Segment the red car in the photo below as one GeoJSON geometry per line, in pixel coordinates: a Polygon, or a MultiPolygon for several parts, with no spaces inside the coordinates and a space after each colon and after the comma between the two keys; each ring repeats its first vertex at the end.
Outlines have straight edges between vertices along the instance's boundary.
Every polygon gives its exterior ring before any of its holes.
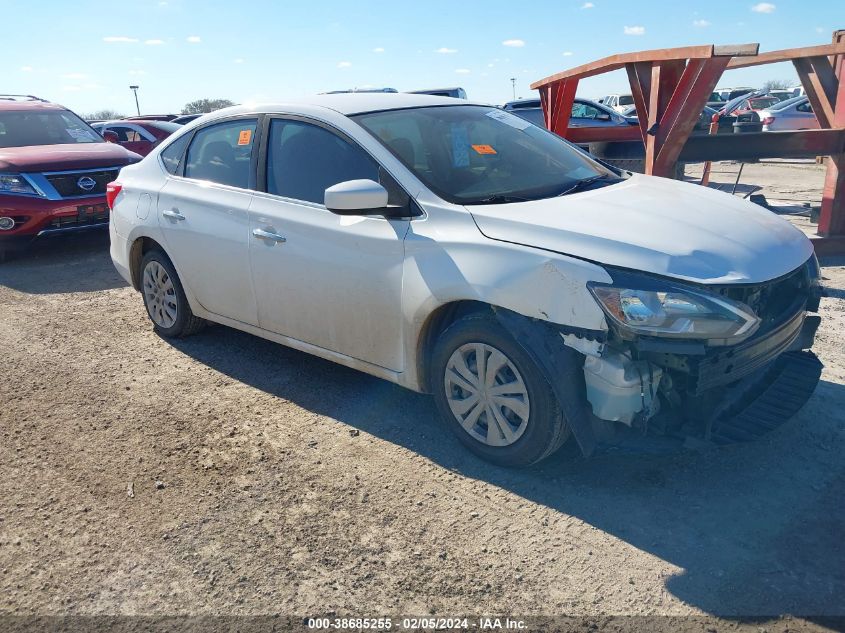
{"type": "Polygon", "coordinates": [[[113,143],[108,143],[77,115],[63,107],[32,96],[0,95],[0,262],[10,252],[24,247],[37,237],[108,226],[109,212],[106,202],[106,184],[115,180],[121,167],[140,161],[141,156],[113,143]]]}
{"type": "Polygon", "coordinates": [[[109,141],[117,143],[129,150],[140,155],[145,156],[164,139],[174,132],[182,128],[180,124],[153,120],[117,120],[104,122],[93,123],[90,125],[109,141]],[[113,132],[116,136],[111,136],[108,132],[113,132]]]}

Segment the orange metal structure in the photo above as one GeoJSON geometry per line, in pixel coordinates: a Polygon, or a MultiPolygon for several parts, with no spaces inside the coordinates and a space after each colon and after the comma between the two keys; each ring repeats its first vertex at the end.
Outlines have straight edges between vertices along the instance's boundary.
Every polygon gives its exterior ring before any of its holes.
{"type": "Polygon", "coordinates": [[[677,160],[715,160],[822,155],[832,156],[828,164],[818,231],[826,240],[816,244],[817,250],[845,252],[845,62],[845,34],[845,30],[834,32],[833,44],[783,50],[759,54],[759,44],[723,46],[705,45],[618,54],[561,72],[533,83],[530,88],[539,90],[547,128],[575,142],[612,141],[643,141],[645,148],[645,173],[666,176],[673,174],[677,160]],[[725,70],[785,61],[792,61],[822,129],[791,132],[770,132],[694,137],[690,134],[717,83],[725,70]],[[640,124],[627,128],[568,128],[569,119],[579,80],[622,68],[626,69],[640,124]]]}

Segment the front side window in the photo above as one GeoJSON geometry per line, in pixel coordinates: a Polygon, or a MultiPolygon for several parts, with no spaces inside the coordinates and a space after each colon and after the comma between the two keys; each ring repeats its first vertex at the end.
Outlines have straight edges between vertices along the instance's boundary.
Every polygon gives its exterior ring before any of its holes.
{"type": "Polygon", "coordinates": [[[100,135],[72,112],[64,110],[22,110],[0,112],[0,148],[49,145],[58,144],[95,143],[104,142],[100,135]]]}
{"type": "Polygon", "coordinates": [[[268,142],[266,176],[268,193],[294,199],[323,204],[325,189],[339,183],[350,180],[367,179],[379,182],[379,166],[361,148],[348,142],[325,128],[300,121],[275,119],[271,122],[268,142]]]}
{"type": "Polygon", "coordinates": [[[250,167],[256,127],[256,119],[240,119],[209,126],[197,131],[191,143],[186,156],[185,178],[209,181],[225,185],[246,189],[250,187],[250,167]]]}
{"type": "Polygon", "coordinates": [[[517,201],[552,197],[567,192],[577,183],[589,179],[605,177],[615,180],[619,177],[555,135],[507,112],[491,107],[467,105],[413,108],[356,115],[352,117],[378,140],[438,196],[456,204],[478,204],[517,201]]]}

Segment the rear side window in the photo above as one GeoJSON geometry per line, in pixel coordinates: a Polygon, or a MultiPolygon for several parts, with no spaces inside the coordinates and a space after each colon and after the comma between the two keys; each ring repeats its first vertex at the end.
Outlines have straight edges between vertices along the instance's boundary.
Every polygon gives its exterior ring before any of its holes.
{"type": "Polygon", "coordinates": [[[250,166],[256,126],[256,119],[245,119],[226,122],[200,129],[194,136],[186,154],[185,177],[200,180],[204,180],[234,187],[246,189],[250,187],[250,166]]]}
{"type": "Polygon", "coordinates": [[[187,134],[182,136],[164,149],[160,155],[165,168],[169,173],[175,175],[179,170],[181,162],[185,152],[186,147],[191,135],[187,134]]]}
{"type": "Polygon", "coordinates": [[[267,189],[269,193],[289,198],[323,204],[325,189],[336,184],[350,180],[361,179],[379,180],[379,168],[375,161],[361,149],[322,127],[304,122],[276,119],[271,122],[267,154],[267,189]]]}

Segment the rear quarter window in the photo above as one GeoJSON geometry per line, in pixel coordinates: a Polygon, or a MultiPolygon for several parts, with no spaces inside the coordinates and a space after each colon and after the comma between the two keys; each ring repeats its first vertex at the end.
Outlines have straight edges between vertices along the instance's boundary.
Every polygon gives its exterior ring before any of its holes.
{"type": "Polygon", "coordinates": [[[177,139],[163,150],[160,155],[164,167],[170,174],[175,175],[179,173],[184,153],[191,135],[187,134],[177,139]]]}

